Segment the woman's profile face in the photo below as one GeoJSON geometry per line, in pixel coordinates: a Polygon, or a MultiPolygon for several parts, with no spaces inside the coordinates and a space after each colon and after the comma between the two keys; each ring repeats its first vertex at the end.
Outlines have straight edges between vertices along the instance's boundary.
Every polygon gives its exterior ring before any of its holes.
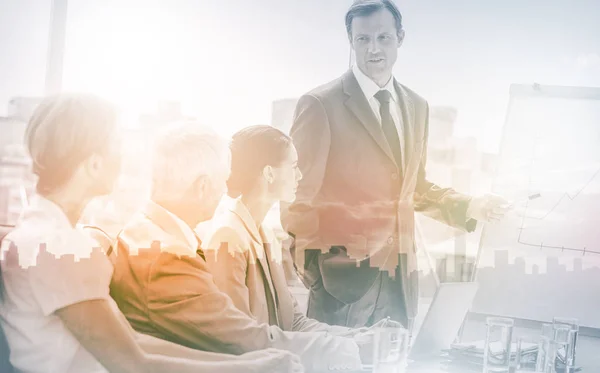
{"type": "Polygon", "coordinates": [[[302,177],[302,175],[298,166],[298,157],[297,152],[293,144],[290,144],[287,151],[286,158],[282,159],[278,166],[273,168],[273,181],[268,188],[270,192],[276,200],[290,203],[295,200],[298,184],[302,177]]]}
{"type": "Polygon", "coordinates": [[[106,195],[112,193],[115,186],[120,175],[122,158],[122,142],[121,133],[118,131],[114,131],[107,144],[105,149],[100,156],[99,169],[98,168],[93,176],[95,179],[96,191],[98,195],[106,195]]]}

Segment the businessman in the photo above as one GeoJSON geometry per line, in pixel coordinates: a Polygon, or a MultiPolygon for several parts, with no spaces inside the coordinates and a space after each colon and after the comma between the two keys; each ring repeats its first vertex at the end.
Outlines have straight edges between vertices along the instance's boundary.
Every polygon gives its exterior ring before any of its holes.
{"type": "Polygon", "coordinates": [[[303,281],[310,288],[308,316],[327,323],[352,327],[368,326],[387,316],[410,328],[416,313],[418,291],[414,237],[414,211],[422,212],[453,227],[469,232],[474,230],[478,221],[495,221],[501,219],[506,211],[504,198],[492,195],[471,197],[429,182],[425,174],[429,109],[427,101],[393,78],[392,71],[405,35],[400,11],[391,0],[357,0],[349,9],[345,18],[348,39],[355,58],[355,65],[338,79],[314,89],[300,98],[295,112],[291,135],[298,152],[300,169],[303,175],[295,202],[282,207],[282,225],[295,238],[294,259],[303,281]]]}

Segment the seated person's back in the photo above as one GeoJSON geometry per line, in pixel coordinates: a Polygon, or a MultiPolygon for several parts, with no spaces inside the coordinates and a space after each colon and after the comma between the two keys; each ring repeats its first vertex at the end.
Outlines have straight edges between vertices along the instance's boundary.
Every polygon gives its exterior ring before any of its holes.
{"type": "Polygon", "coordinates": [[[10,347],[10,359],[17,371],[27,373],[103,373],[107,372],[136,373],[165,372],[196,373],[217,371],[235,373],[251,371],[256,372],[302,372],[298,358],[290,354],[272,350],[239,357],[201,352],[134,332],[109,295],[109,288],[113,267],[99,244],[77,227],[83,212],[93,198],[111,193],[120,169],[120,145],[117,127],[117,111],[113,105],[95,96],[74,94],[60,94],[45,99],[34,112],[26,131],[26,145],[33,164],[33,171],[37,175],[36,192],[17,227],[2,242],[2,282],[4,286],[0,308],[0,320],[10,347]]]}
{"type": "Polygon", "coordinates": [[[230,299],[216,287],[205,261],[197,252],[199,244],[192,230],[171,213],[150,200],[143,211],[136,215],[118,236],[115,272],[111,285],[111,294],[133,327],[140,332],[198,349],[239,354],[268,346],[268,332],[261,333],[267,327],[257,325],[253,334],[246,339],[240,338],[239,332],[247,328],[247,320],[240,318],[239,312],[232,307],[230,299]],[[220,320],[228,320],[227,328],[216,320],[217,314],[220,320]],[[194,324],[185,327],[186,323],[194,324]]]}
{"type": "Polygon", "coordinates": [[[332,336],[325,333],[302,333],[284,332],[277,326],[258,322],[235,307],[230,297],[217,287],[200,248],[200,243],[192,228],[212,217],[224,192],[229,174],[229,151],[226,143],[211,130],[191,124],[169,127],[155,144],[151,198],[146,205],[126,226],[119,234],[117,240],[117,259],[110,293],[135,330],[197,349],[237,354],[271,347],[296,352],[308,371],[326,371],[334,365],[348,369],[357,368],[360,364],[358,347],[353,339],[332,336]]]}
{"type": "Polygon", "coordinates": [[[2,242],[2,271],[4,290],[1,312],[2,322],[11,351],[11,364],[21,372],[106,372],[102,366],[78,341],[54,312],[59,309],[86,300],[103,299],[113,304],[116,313],[121,314],[109,295],[109,285],[112,273],[112,266],[102,251],[94,250],[95,242],[78,229],[72,227],[57,205],[37,195],[33,200],[32,205],[18,225],[2,242]]]}

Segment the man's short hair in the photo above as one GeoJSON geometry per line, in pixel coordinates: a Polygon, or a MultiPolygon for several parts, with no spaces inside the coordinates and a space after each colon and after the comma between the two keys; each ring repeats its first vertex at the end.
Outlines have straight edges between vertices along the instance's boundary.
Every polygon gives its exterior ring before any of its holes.
{"type": "Polygon", "coordinates": [[[38,177],[37,186],[38,193],[46,193],[52,191],[66,183],[73,175],[81,163],[94,153],[103,153],[108,146],[117,127],[118,111],[113,104],[99,97],[89,94],[62,93],[44,99],[35,110],[28,124],[25,135],[25,144],[32,161],[33,171],[38,177]]]}
{"type": "Polygon", "coordinates": [[[346,28],[349,39],[352,39],[352,22],[355,17],[364,17],[386,8],[393,16],[395,21],[395,25],[398,33],[402,30],[402,14],[392,0],[356,0],[352,5],[346,14],[345,20],[346,28]]]}
{"type": "Polygon", "coordinates": [[[193,121],[187,121],[173,124],[158,133],[154,140],[154,153],[152,177],[151,196],[152,200],[171,201],[180,198],[193,184],[201,176],[205,176],[214,181],[217,175],[229,174],[230,168],[230,153],[227,141],[210,128],[193,121]]]}

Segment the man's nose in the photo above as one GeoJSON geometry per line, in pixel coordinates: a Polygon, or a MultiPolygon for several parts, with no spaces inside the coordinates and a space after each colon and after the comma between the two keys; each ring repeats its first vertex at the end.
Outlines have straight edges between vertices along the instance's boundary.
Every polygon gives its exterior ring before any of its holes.
{"type": "Polygon", "coordinates": [[[376,54],[376,53],[380,52],[380,47],[378,41],[374,38],[373,40],[372,38],[368,45],[368,52],[372,54],[376,54]]]}

